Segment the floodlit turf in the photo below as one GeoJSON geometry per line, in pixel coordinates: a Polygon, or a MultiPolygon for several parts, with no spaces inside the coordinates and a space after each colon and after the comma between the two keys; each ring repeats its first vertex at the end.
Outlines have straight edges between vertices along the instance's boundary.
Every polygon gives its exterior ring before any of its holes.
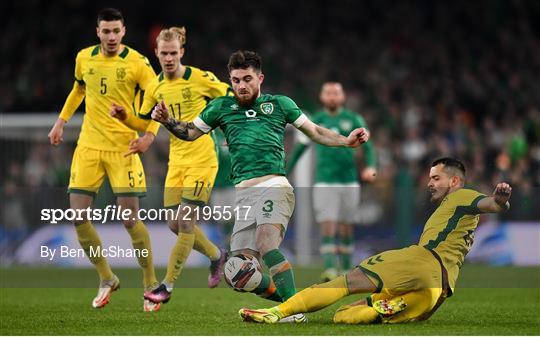
{"type": "MultiPolygon", "coordinates": [[[[92,309],[90,303],[96,292],[96,277],[93,270],[53,269],[32,269],[16,268],[0,270],[0,334],[5,335],[219,335],[488,335],[540,335],[540,268],[525,268],[465,266],[455,295],[446,301],[434,316],[426,322],[397,325],[348,326],[331,324],[333,313],[339,304],[309,315],[310,323],[297,325],[266,325],[242,322],[236,313],[240,307],[265,307],[271,303],[249,294],[237,293],[223,286],[217,289],[205,289],[206,269],[186,269],[170,302],[157,313],[143,313],[142,308],[142,289],[135,288],[140,276],[137,270],[116,270],[122,282],[122,288],[113,294],[110,304],[101,310],[92,309]]],[[[317,280],[318,269],[296,269],[296,277],[302,286],[317,280]]],[[[341,304],[353,301],[356,296],[344,299],[341,304]]]]}

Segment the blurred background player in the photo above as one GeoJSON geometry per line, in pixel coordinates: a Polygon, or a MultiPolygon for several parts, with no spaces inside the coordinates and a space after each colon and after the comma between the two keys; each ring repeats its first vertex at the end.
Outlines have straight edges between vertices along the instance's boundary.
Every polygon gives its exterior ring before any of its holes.
{"type": "MultiPolygon", "coordinates": [[[[196,223],[195,208],[208,203],[218,168],[218,164],[214,141],[210,135],[205,135],[193,142],[184,141],[171,135],[168,168],[164,192],[164,208],[180,209],[175,219],[167,219],[170,229],[179,235],[171,253],[165,278],[161,287],[147,292],[144,296],[157,302],[166,302],[170,296],[174,285],[193,247],[211,260],[208,286],[212,288],[219,284],[221,277],[223,264],[227,254],[210,241],[196,223]]],[[[123,106],[115,105],[111,106],[111,114],[136,130],[143,130],[150,128],[156,135],[160,124],[151,120],[150,112],[156,104],[167,104],[174,118],[182,118],[188,121],[194,120],[206,105],[208,100],[227,94],[230,88],[227,84],[219,81],[213,73],[190,66],[182,65],[181,60],[185,52],[186,32],[185,27],[172,27],[161,31],[157,37],[155,52],[163,71],[149,84],[138,118],[128,114],[123,106]]],[[[132,143],[130,149],[131,153],[145,152],[155,137],[148,140],[140,139],[132,143]]]]}
{"type": "MultiPolygon", "coordinates": [[[[321,237],[320,253],[323,259],[324,271],[320,277],[324,282],[334,279],[340,271],[345,272],[352,268],[351,257],[354,250],[354,222],[360,199],[360,187],[354,149],[348,148],[333,148],[317,144],[316,151],[315,183],[313,191],[313,201],[316,221],[319,222],[321,237]]],[[[320,100],[324,108],[314,114],[313,122],[344,136],[348,135],[351,130],[358,128],[368,128],[362,116],[344,107],[346,97],[341,83],[335,82],[325,82],[322,86],[320,94],[320,100]]],[[[365,167],[361,174],[362,181],[370,183],[374,181],[376,176],[376,155],[372,140],[362,146],[365,167]]],[[[300,135],[300,141],[295,147],[287,171],[291,172],[299,159],[309,145],[309,139],[300,135]]]]}
{"type": "MultiPolygon", "coordinates": [[[[213,137],[218,151],[218,169],[210,202],[213,207],[226,207],[230,209],[234,209],[235,197],[235,192],[234,185],[230,179],[231,167],[231,163],[228,145],[222,130],[216,128],[213,132],[213,137]]],[[[222,217],[212,219],[220,230],[220,232],[225,238],[222,242],[230,242],[230,236],[235,221],[234,216],[229,218],[225,216],[220,216],[222,217]]]]}
{"type": "MultiPolygon", "coordinates": [[[[347,138],[337,134],[310,121],[289,97],[278,95],[261,95],[261,86],[264,76],[261,70],[261,59],[257,53],[250,51],[237,51],[230,56],[228,67],[235,97],[221,97],[212,101],[193,122],[180,121],[170,116],[168,107],[163,102],[154,108],[152,118],[165,125],[168,130],[180,139],[193,141],[219,127],[223,130],[230,151],[232,171],[231,176],[236,188],[236,205],[242,211],[237,215],[230,242],[231,256],[242,254],[250,255],[262,260],[270,270],[271,278],[264,273],[260,284],[253,292],[265,298],[282,302],[296,293],[294,277],[291,264],[279,248],[285,234],[289,220],[293,212],[295,199],[293,189],[285,177],[284,152],[283,138],[286,125],[290,123],[303,132],[313,141],[330,146],[342,146],[355,147],[367,141],[369,134],[366,129],[354,129],[347,138]]],[[[301,315],[297,320],[305,322],[305,316],[301,315]]]]}
{"type": "Polygon", "coordinates": [[[498,183],[491,198],[472,189],[465,189],[465,167],[459,160],[447,157],[439,159],[433,162],[430,169],[428,186],[432,202],[438,205],[426,223],[418,244],[403,249],[386,251],[368,258],[361,262],[357,268],[331,281],[306,288],[281,305],[268,309],[253,310],[241,309],[240,314],[244,320],[271,323],[300,312],[310,312],[319,310],[338,301],[345,296],[368,292],[372,294],[365,299],[340,307],[335,313],[334,322],[347,324],[396,323],[427,320],[453,292],[463,262],[473,243],[474,235],[481,213],[498,213],[508,210],[512,187],[505,183],[498,183]]]}
{"type": "MultiPolygon", "coordinates": [[[[146,191],[145,175],[139,155],[125,156],[130,144],[137,136],[136,132],[130,129],[109,115],[109,108],[114,102],[130,108],[130,113],[135,113],[136,96],[139,90],[145,90],[155,74],[147,59],[136,51],[122,44],[125,33],[124,19],[120,11],[108,7],[99,12],[97,20],[97,35],[100,40],[100,44],[83,49],[77,54],[75,70],[75,83],[55,124],[49,134],[51,144],[58,145],[63,141],[63,129],[80,104],[85,100],[85,115],[77,145],[73,155],[69,187],[70,205],[71,209],[85,209],[91,206],[96,195],[106,175],[109,180],[119,206],[125,209],[131,209],[133,214],[137,214],[139,206],[139,197],[144,195],[146,191]]],[[[143,271],[145,289],[152,289],[157,283],[152,260],[151,244],[147,228],[141,220],[135,219],[122,221],[131,237],[134,248],[147,249],[149,253],[147,257],[139,256],[139,263],[143,271]]],[[[112,271],[104,256],[88,256],[96,268],[100,278],[99,292],[92,302],[93,308],[101,308],[108,303],[111,293],[119,287],[119,279],[112,271]]],[[[99,236],[89,219],[74,222],[78,238],[83,249],[88,253],[91,247],[95,249],[102,246],[99,236]]],[[[160,307],[145,300],[144,311],[155,311],[160,307]]]]}

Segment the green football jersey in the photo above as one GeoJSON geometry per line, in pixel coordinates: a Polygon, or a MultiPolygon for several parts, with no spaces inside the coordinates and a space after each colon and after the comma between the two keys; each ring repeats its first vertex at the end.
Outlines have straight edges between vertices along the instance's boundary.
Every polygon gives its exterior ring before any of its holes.
{"type": "MultiPolygon", "coordinates": [[[[355,149],[346,147],[328,147],[320,144],[316,144],[316,166],[315,183],[354,183],[359,181],[356,165],[355,156],[355,149]]],[[[367,128],[365,121],[361,116],[347,109],[343,108],[336,115],[331,115],[324,111],[320,111],[315,114],[313,118],[313,122],[346,137],[356,128],[367,128]]],[[[371,142],[369,141],[363,145],[365,152],[364,156],[367,166],[374,167],[375,163],[374,153],[371,142]]]]}
{"type": "Polygon", "coordinates": [[[285,96],[277,95],[261,95],[250,107],[244,107],[239,104],[235,97],[225,96],[217,98],[210,102],[193,123],[206,134],[219,126],[223,131],[228,145],[231,161],[231,179],[235,185],[245,180],[271,174],[285,175],[284,150],[284,134],[287,123],[293,124],[297,127],[301,126],[307,118],[298,107],[293,100],[285,96]]]}

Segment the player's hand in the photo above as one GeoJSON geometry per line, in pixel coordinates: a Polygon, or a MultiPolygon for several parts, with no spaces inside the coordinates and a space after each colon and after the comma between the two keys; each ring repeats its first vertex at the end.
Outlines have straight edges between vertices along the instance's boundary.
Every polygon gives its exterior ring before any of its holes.
{"type": "Polygon", "coordinates": [[[169,114],[168,109],[163,100],[160,103],[155,106],[152,112],[152,119],[162,124],[167,122],[169,118],[169,114]]]}
{"type": "Polygon", "coordinates": [[[361,173],[361,177],[362,181],[364,181],[370,183],[375,181],[377,173],[376,169],[372,167],[366,167],[368,168],[364,168],[361,173]]]}
{"type": "Polygon", "coordinates": [[[124,121],[127,117],[127,113],[125,109],[121,106],[114,103],[113,102],[110,108],[110,116],[111,116],[120,120],[120,121],[124,121]]]}
{"type": "Polygon", "coordinates": [[[510,185],[507,183],[498,183],[493,193],[493,197],[496,203],[502,207],[506,207],[506,203],[509,201],[511,194],[512,189],[510,185]]]}
{"type": "Polygon", "coordinates": [[[67,122],[60,118],[58,118],[48,135],[51,144],[56,146],[63,142],[63,128],[66,123],[67,122]]]}
{"type": "Polygon", "coordinates": [[[146,152],[153,142],[155,138],[155,137],[152,133],[148,132],[143,136],[138,138],[131,141],[129,145],[129,151],[123,155],[126,157],[133,154],[143,153],[146,152]]]}
{"type": "Polygon", "coordinates": [[[347,138],[347,146],[352,147],[357,147],[364,143],[368,141],[370,137],[370,134],[368,130],[364,128],[357,128],[352,131],[347,138]]]}

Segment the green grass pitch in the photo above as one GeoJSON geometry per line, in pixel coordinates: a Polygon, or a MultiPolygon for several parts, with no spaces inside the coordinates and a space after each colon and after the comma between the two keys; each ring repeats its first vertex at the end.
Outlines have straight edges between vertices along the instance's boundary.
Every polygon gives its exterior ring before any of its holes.
{"type": "MultiPolygon", "coordinates": [[[[331,322],[333,314],[338,305],[354,301],[361,296],[351,296],[330,307],[309,315],[309,324],[288,324],[266,325],[241,322],[237,313],[240,307],[266,307],[272,304],[251,294],[235,292],[225,286],[224,282],[216,289],[206,289],[206,269],[186,269],[176,287],[171,301],[155,313],[142,312],[142,289],[138,287],[141,272],[130,269],[115,270],[122,283],[122,288],[113,294],[111,301],[103,310],[92,309],[90,303],[96,292],[97,278],[94,270],[34,268],[16,268],[0,269],[0,334],[5,335],[536,335],[540,334],[540,268],[492,267],[468,265],[463,267],[456,294],[447,300],[431,319],[424,322],[396,325],[378,325],[356,326],[336,325],[331,322]]],[[[296,268],[295,273],[299,286],[304,287],[316,281],[320,270],[313,268],[296,268]]],[[[163,275],[163,270],[159,270],[157,275],[163,275]]]]}

